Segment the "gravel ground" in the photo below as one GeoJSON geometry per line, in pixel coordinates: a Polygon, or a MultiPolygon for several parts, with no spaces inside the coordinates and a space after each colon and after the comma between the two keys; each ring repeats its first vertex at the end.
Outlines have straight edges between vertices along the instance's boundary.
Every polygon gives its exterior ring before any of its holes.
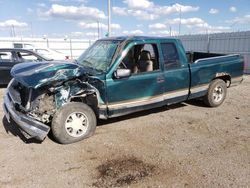
{"type": "MultiPolygon", "coordinates": [[[[42,143],[37,143],[32,140],[28,141],[23,138],[12,122],[10,125],[4,118],[2,108],[0,114],[2,120],[0,128],[0,159],[1,163],[0,178],[0,187],[103,187],[211,187],[250,187],[250,76],[247,76],[244,82],[239,86],[229,89],[227,98],[223,105],[217,108],[208,108],[199,101],[193,101],[133,114],[131,115],[99,122],[95,135],[88,139],[71,145],[59,145],[49,137],[42,143]]],[[[3,97],[4,87],[0,91],[1,100],[3,97]]]]}

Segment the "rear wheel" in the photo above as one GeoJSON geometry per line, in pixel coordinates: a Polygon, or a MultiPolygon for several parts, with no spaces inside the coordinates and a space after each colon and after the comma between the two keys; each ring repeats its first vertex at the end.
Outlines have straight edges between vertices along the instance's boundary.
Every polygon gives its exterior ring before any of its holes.
{"type": "Polygon", "coordinates": [[[210,85],[207,93],[205,97],[204,96],[204,101],[208,106],[212,107],[216,107],[222,104],[224,101],[226,97],[227,92],[227,88],[226,84],[223,80],[219,79],[216,79],[212,81],[210,85]]]}
{"type": "Polygon", "coordinates": [[[52,127],[51,125],[53,135],[54,137],[58,142],[63,144],[67,144],[79,141],[89,137],[94,134],[96,126],[96,118],[95,114],[91,108],[87,105],[83,103],[77,102],[73,102],[65,105],[61,107],[61,109],[57,112],[56,113],[52,121],[52,127]]]}

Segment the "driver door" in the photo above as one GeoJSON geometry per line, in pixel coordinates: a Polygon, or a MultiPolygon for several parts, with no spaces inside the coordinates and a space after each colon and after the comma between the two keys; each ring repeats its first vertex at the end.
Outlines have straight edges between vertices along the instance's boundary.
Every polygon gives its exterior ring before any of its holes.
{"type": "Polygon", "coordinates": [[[127,55],[132,54],[132,59],[130,61],[136,64],[140,61],[140,51],[146,51],[150,53],[151,58],[149,62],[153,61],[153,69],[142,72],[139,70],[134,73],[131,67],[135,66],[128,66],[129,62],[123,63],[123,59],[129,59],[125,56],[121,61],[118,60],[115,64],[117,65],[109,76],[108,74],[106,79],[107,91],[107,101],[108,113],[109,117],[113,117],[126,114],[137,111],[149,109],[155,107],[162,105],[164,88],[164,75],[159,63],[158,49],[158,45],[153,43],[144,44],[138,44],[138,42],[135,44],[131,42],[124,51],[127,51],[127,55]],[[115,71],[120,68],[129,68],[127,67],[131,68],[131,74],[130,76],[122,78],[116,78],[114,75],[115,71]],[[138,50],[138,45],[141,45],[140,50],[138,50]],[[134,50],[132,53],[129,50],[134,50]]]}

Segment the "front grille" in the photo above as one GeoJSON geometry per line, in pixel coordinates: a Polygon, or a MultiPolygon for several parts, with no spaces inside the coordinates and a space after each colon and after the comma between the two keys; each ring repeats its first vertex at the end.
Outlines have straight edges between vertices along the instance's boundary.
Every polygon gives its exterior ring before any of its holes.
{"type": "Polygon", "coordinates": [[[15,89],[15,81],[12,81],[10,85],[8,87],[8,91],[7,95],[11,100],[12,101],[15,103],[21,104],[21,100],[20,93],[19,91],[15,89]]]}
{"type": "Polygon", "coordinates": [[[21,100],[21,104],[24,108],[25,107],[29,99],[29,89],[28,88],[24,86],[19,83],[20,87],[19,85],[19,89],[21,100]]]}
{"type": "Polygon", "coordinates": [[[12,84],[9,86],[8,91],[9,89],[9,94],[14,102],[19,104],[24,107],[25,107],[29,99],[29,88],[28,88],[24,86],[20,83],[14,80],[12,84]]]}

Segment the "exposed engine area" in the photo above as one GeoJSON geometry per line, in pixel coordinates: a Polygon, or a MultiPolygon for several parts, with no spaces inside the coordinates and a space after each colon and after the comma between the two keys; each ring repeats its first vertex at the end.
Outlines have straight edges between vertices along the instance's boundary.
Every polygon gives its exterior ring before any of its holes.
{"type": "Polygon", "coordinates": [[[54,96],[52,94],[50,95],[46,93],[41,95],[34,101],[33,100],[32,109],[28,114],[34,118],[44,123],[48,123],[51,122],[53,116],[56,111],[54,96]]]}

